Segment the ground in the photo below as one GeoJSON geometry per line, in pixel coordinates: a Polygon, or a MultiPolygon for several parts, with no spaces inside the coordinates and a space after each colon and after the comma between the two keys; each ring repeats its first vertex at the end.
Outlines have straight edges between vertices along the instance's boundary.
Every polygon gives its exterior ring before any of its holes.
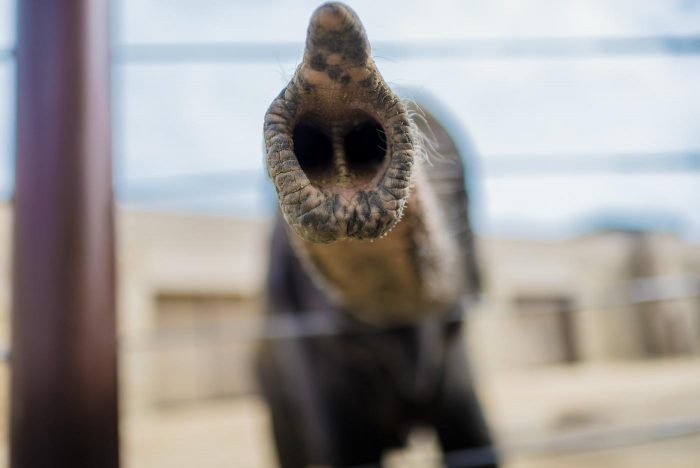
{"type": "MultiPolygon", "coordinates": [[[[505,468],[581,468],[595,466],[610,468],[695,468],[700,466],[700,358],[546,367],[481,374],[479,387],[506,458],[505,468]]],[[[128,468],[270,468],[275,466],[265,407],[255,395],[228,399],[214,400],[145,411],[126,412],[122,419],[123,467],[128,468]]],[[[389,454],[386,461],[389,468],[429,468],[439,466],[433,436],[426,431],[413,434],[410,449],[389,454]]],[[[0,467],[7,467],[6,425],[4,419],[0,429],[0,467]]],[[[7,382],[6,367],[0,367],[0,380],[7,382]]]]}
{"type": "MultiPolygon", "coordinates": [[[[602,467],[650,467],[679,468],[700,466],[700,359],[692,359],[658,360],[598,365],[558,366],[497,373],[481,377],[480,388],[507,459],[507,468],[602,467]],[[587,453],[567,453],[583,450],[587,453]]],[[[263,468],[275,466],[268,434],[269,429],[264,406],[254,395],[227,400],[221,400],[124,415],[122,431],[124,438],[124,459],[126,468],[221,468],[240,467],[263,468]]],[[[437,467],[434,442],[430,433],[414,434],[410,450],[391,454],[386,458],[390,467],[437,467]]]]}

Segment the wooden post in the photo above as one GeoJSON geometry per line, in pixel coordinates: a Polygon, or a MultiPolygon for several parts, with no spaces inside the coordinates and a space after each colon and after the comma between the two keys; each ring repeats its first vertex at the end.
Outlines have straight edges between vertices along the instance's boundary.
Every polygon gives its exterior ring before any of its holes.
{"type": "Polygon", "coordinates": [[[17,147],[14,237],[13,305],[12,323],[10,460],[12,468],[116,468],[119,464],[114,286],[113,207],[110,150],[109,101],[109,56],[107,0],[24,0],[19,2],[17,147]]]}

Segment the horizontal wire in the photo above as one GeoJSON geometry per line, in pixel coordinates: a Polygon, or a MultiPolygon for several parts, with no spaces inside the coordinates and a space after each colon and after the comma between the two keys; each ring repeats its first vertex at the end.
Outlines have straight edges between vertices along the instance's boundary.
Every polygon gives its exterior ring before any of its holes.
{"type": "Polygon", "coordinates": [[[591,429],[519,443],[501,444],[446,452],[442,454],[419,457],[424,463],[446,461],[450,467],[470,468],[481,467],[493,460],[494,455],[505,460],[520,459],[558,459],[585,454],[607,451],[616,451],[644,445],[700,435],[700,414],[688,417],[660,420],[648,425],[609,429],[591,429]]]}
{"type": "MultiPolygon", "coordinates": [[[[691,173],[700,172],[700,150],[688,150],[647,153],[597,153],[574,155],[516,155],[480,156],[477,163],[480,172],[486,178],[509,177],[532,177],[546,175],[578,175],[607,173],[630,174],[640,174],[678,172],[691,173]]],[[[195,197],[200,198],[214,195],[231,194],[262,190],[269,179],[262,168],[258,170],[251,169],[204,172],[147,178],[128,178],[120,183],[118,192],[121,200],[129,202],[142,202],[195,197]]]]}
{"type": "MultiPolygon", "coordinates": [[[[385,57],[406,59],[415,58],[460,58],[524,57],[581,58],[610,55],[700,55],[700,36],[658,36],[654,37],[608,38],[535,38],[513,39],[476,39],[445,41],[403,42],[376,42],[373,49],[385,57]]],[[[496,451],[508,456],[529,457],[562,456],[621,448],[700,434],[700,416],[676,421],[666,421],[649,426],[622,429],[589,431],[497,448],[487,447],[448,452],[442,455],[452,465],[466,468],[482,466],[496,451]]],[[[115,46],[112,51],[112,59],[118,63],[215,61],[220,62],[260,62],[298,59],[303,49],[298,43],[231,43],[227,44],[134,44],[115,46]]],[[[237,335],[237,340],[282,339],[324,337],[341,334],[322,321],[300,329],[298,325],[282,319],[264,333],[237,335]]],[[[637,162],[637,169],[643,171],[660,167],[684,170],[698,170],[700,157],[698,152],[676,153],[679,157],[674,161],[663,163],[656,161],[646,166],[637,162]]],[[[560,171],[609,170],[616,165],[594,164],[572,170],[558,159],[556,164],[548,166],[544,172],[560,171]]],[[[507,168],[504,161],[488,170],[497,172],[538,173],[538,168],[532,169],[530,160],[527,167],[516,164],[507,168]]],[[[16,56],[14,48],[0,48],[0,61],[13,60],[16,56]]],[[[217,178],[225,182],[226,174],[216,172],[216,176],[199,174],[190,176],[199,183],[208,177],[217,178]]],[[[654,302],[696,298],[700,296],[685,296],[678,298],[651,299],[643,302],[654,302]]],[[[0,350],[0,361],[7,362],[10,357],[10,349],[0,350]]],[[[131,189],[138,194],[144,192],[133,189],[151,181],[132,181],[131,189]]],[[[639,302],[611,305],[610,309],[643,303],[639,302]]],[[[462,316],[450,318],[446,321],[462,321],[462,316]]],[[[630,171],[630,161],[625,161],[624,170],[630,171]]],[[[220,337],[222,329],[218,328],[215,333],[220,337]]],[[[127,345],[127,351],[134,351],[134,347],[127,345]]],[[[162,336],[150,341],[162,341],[162,336]]],[[[164,177],[160,182],[168,183],[164,177]]]]}
{"type": "MultiPolygon", "coordinates": [[[[343,318],[323,310],[314,310],[301,313],[268,314],[262,313],[250,314],[247,320],[240,323],[224,326],[216,325],[178,330],[161,330],[139,336],[122,335],[118,338],[122,352],[138,352],[161,348],[165,346],[180,346],[185,342],[190,345],[243,341],[278,340],[317,338],[381,333],[388,328],[375,327],[343,318]],[[248,330],[240,331],[246,324],[248,330]]],[[[560,309],[558,313],[585,313],[590,311],[615,310],[623,310],[627,311],[629,307],[678,301],[700,299],[700,285],[694,286],[695,277],[686,277],[687,286],[685,291],[674,291],[670,294],[662,290],[654,292],[652,287],[644,296],[639,296],[633,287],[631,291],[632,300],[582,308],[571,307],[560,309]]],[[[450,314],[440,319],[445,324],[467,321],[472,314],[493,314],[493,312],[480,309],[476,302],[465,299],[459,313],[450,314]],[[477,310],[469,310],[473,304],[477,310]]],[[[8,361],[11,356],[10,348],[0,349],[0,361],[8,361]]],[[[649,282],[650,278],[641,278],[640,284],[649,282]]],[[[495,315],[501,318],[510,316],[504,313],[495,315]]]]}
{"type": "MultiPolygon", "coordinates": [[[[619,37],[562,37],[486,38],[410,41],[375,41],[372,46],[374,53],[382,58],[399,59],[434,58],[457,58],[474,59],[499,57],[514,58],[588,58],[598,56],[661,55],[691,56],[700,54],[700,35],[658,35],[653,36],[619,37]]],[[[112,58],[115,63],[156,63],[201,62],[266,62],[298,60],[303,52],[303,41],[285,42],[231,42],[209,43],[137,43],[115,44],[112,50],[112,58]]]]}
{"type": "Polygon", "coordinates": [[[517,453],[519,457],[538,458],[544,455],[549,456],[564,456],[597,451],[611,450],[665,440],[691,436],[700,434],[700,414],[685,417],[654,421],[654,424],[606,429],[599,428],[577,431],[562,435],[539,440],[511,444],[503,448],[506,453],[517,453]]]}
{"type": "MultiPolygon", "coordinates": [[[[183,330],[164,330],[140,336],[121,337],[122,350],[126,352],[135,352],[158,348],[162,346],[179,346],[185,341],[191,345],[198,343],[224,342],[318,338],[381,333],[387,329],[353,322],[338,322],[334,315],[322,310],[315,310],[297,314],[288,313],[282,314],[250,314],[255,318],[246,322],[250,328],[253,322],[255,330],[240,331],[242,324],[222,326],[198,327],[194,336],[191,329],[183,330]],[[348,323],[351,328],[338,329],[348,323]]],[[[651,293],[637,300],[606,304],[593,307],[579,308],[573,307],[560,309],[558,313],[585,313],[590,311],[625,310],[630,307],[686,300],[700,299],[700,285],[696,289],[669,295],[660,290],[656,296],[651,293]]],[[[470,311],[468,301],[465,301],[464,313],[452,314],[440,320],[444,323],[457,323],[469,320],[469,316],[475,314],[493,314],[493,312],[481,309],[470,311]]],[[[495,314],[500,318],[509,317],[507,313],[495,314]]]]}
{"type": "MultiPolygon", "coordinates": [[[[492,460],[496,457],[508,459],[516,458],[537,459],[559,458],[594,452],[616,450],[674,439],[693,436],[700,434],[700,415],[688,417],[657,421],[652,425],[607,429],[594,429],[573,432],[559,436],[452,451],[435,456],[422,457],[420,460],[437,462],[444,460],[451,466],[466,468],[479,467],[492,460]]],[[[300,323],[298,316],[275,317],[272,322],[275,326],[267,328],[266,333],[239,334],[234,338],[238,341],[269,339],[281,339],[326,337],[351,333],[362,333],[362,329],[339,333],[332,322],[323,319],[329,315],[320,310],[308,314],[313,319],[300,323]]],[[[150,335],[139,344],[137,340],[120,340],[122,351],[132,352],[160,348],[153,343],[163,344],[163,335],[150,335]]],[[[611,309],[651,302],[660,302],[700,298],[700,291],[693,295],[680,295],[676,297],[663,296],[607,306],[611,309]]],[[[198,334],[197,339],[210,345],[212,336],[232,338],[231,330],[219,327],[212,327],[207,334],[198,334]]],[[[458,322],[464,320],[465,315],[454,315],[444,321],[449,322],[458,322]]],[[[6,361],[9,357],[9,350],[0,351],[0,359],[6,361]]],[[[380,333],[382,329],[365,326],[365,332],[380,333]]],[[[582,312],[590,309],[569,309],[568,312],[582,312]]],[[[171,342],[168,344],[183,344],[171,342]]]]}
{"type": "MultiPolygon", "coordinates": [[[[372,48],[381,58],[402,59],[429,58],[492,58],[496,57],[515,58],[588,58],[598,56],[660,55],[691,56],[700,54],[700,34],[670,35],[615,37],[535,37],[513,38],[485,38],[409,41],[375,41],[372,48]]],[[[117,43],[112,45],[111,56],[115,64],[156,62],[165,63],[192,62],[273,62],[283,60],[298,60],[303,51],[303,41],[285,42],[234,42],[200,43],[117,43]]],[[[0,47],[0,60],[13,59],[16,54],[15,47],[0,47]]]]}
{"type": "Polygon", "coordinates": [[[549,155],[535,154],[484,156],[478,159],[479,170],[487,177],[544,175],[557,174],[589,174],[612,173],[629,174],[683,172],[700,172],[700,150],[691,149],[684,151],[638,152],[628,152],[549,155]]]}

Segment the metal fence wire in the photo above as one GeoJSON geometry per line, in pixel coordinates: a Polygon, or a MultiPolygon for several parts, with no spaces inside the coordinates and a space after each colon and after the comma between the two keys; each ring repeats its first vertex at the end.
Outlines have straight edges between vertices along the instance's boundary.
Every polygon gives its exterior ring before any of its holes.
{"type": "MultiPolygon", "coordinates": [[[[445,58],[460,59],[503,58],[515,60],[525,58],[551,58],[582,59],[594,57],[624,58],[631,56],[663,57],[668,56],[700,56],[700,35],[681,36],[631,37],[625,38],[548,38],[441,41],[414,43],[385,42],[373,45],[377,54],[394,59],[421,58],[445,58]]],[[[442,460],[450,467],[478,467],[490,461],[497,452],[507,459],[513,456],[530,458],[559,457],[627,447],[700,434],[700,414],[685,418],[658,421],[650,425],[616,429],[580,431],[546,439],[451,452],[442,455],[442,460]]],[[[299,57],[302,48],[296,43],[230,43],[226,44],[146,44],[114,45],[113,60],[120,65],[151,63],[221,63],[293,60],[299,57]]],[[[700,169],[700,159],[696,151],[646,155],[644,159],[631,154],[610,154],[594,159],[586,155],[565,161],[535,157],[515,160],[490,162],[486,157],[482,169],[493,175],[537,175],[545,173],[575,173],[605,171],[696,171],[700,169]]],[[[197,339],[204,343],[212,339],[246,341],[299,339],[331,336],[339,332],[336,326],[325,318],[322,310],[299,317],[266,317],[264,326],[254,333],[233,329],[201,329],[197,339]]],[[[124,182],[124,197],[137,204],[140,199],[197,196],[208,190],[221,191],[251,188],[251,183],[262,184],[264,178],[246,173],[231,173],[227,178],[219,174],[200,174],[178,180],[161,180],[161,188],[155,190],[148,180],[124,182]],[[241,179],[242,185],[230,182],[241,179]]],[[[123,349],[131,351],[176,346],[183,337],[178,331],[171,331],[149,336],[124,338],[123,349]]],[[[615,309],[652,302],[660,302],[700,297],[700,290],[669,293],[654,292],[653,288],[643,288],[644,295],[635,296],[627,303],[602,305],[599,309],[615,309]]],[[[448,317],[447,321],[463,321],[464,315],[448,317]]],[[[427,463],[440,463],[440,459],[421,460],[427,463]]],[[[583,312],[571,308],[567,313],[583,312]]]]}
{"type": "MultiPolygon", "coordinates": [[[[376,44],[374,49],[383,55],[398,58],[432,57],[469,59],[498,57],[512,59],[527,57],[587,58],[594,56],[622,58],[628,56],[700,56],[700,35],[617,38],[550,38],[447,41],[412,43],[389,42],[376,44]]],[[[614,449],[700,434],[700,414],[684,418],[659,421],[649,425],[617,429],[580,431],[546,439],[495,447],[485,447],[446,453],[443,460],[451,467],[479,467],[492,458],[495,452],[507,458],[514,455],[521,457],[562,456],[614,449]]],[[[297,58],[301,51],[298,43],[231,43],[227,44],[113,44],[112,63],[123,65],[150,63],[252,62],[297,58]]],[[[266,325],[253,332],[235,327],[198,329],[196,341],[205,344],[213,340],[226,342],[299,339],[335,335],[338,329],[319,312],[306,314],[306,319],[283,317],[266,318],[266,325]]],[[[263,180],[249,173],[236,174],[197,174],[175,180],[149,181],[117,181],[123,189],[122,196],[127,202],[137,203],[155,198],[200,196],[203,191],[232,191],[231,179],[244,180],[249,189],[263,180]]],[[[121,351],[129,353],[160,349],[178,345],[191,336],[181,331],[161,331],[140,336],[123,336],[120,340],[121,351]]],[[[671,158],[659,156],[648,170],[655,171],[673,167],[679,170],[699,170],[700,160],[696,151],[675,153],[671,158]]],[[[652,302],[662,302],[683,299],[700,299],[700,289],[673,295],[648,293],[654,289],[644,288],[638,297],[624,304],[611,304],[601,307],[612,309],[652,302]]],[[[538,174],[553,167],[547,161],[519,168],[521,173],[538,174]]],[[[0,61],[14,61],[14,49],[0,49],[0,61]]],[[[637,162],[623,155],[616,160],[627,169],[637,162]]],[[[575,165],[558,169],[563,172],[578,172],[582,167],[575,165]]],[[[11,359],[10,350],[4,350],[0,355],[2,362],[11,359]]],[[[447,321],[463,321],[465,316],[448,317],[447,321]]],[[[518,171],[509,164],[503,171],[518,171]]],[[[611,156],[608,160],[614,167],[616,159],[611,156]]],[[[572,309],[570,313],[584,311],[572,309]]]]}
{"type": "MultiPolygon", "coordinates": [[[[448,452],[438,456],[430,455],[418,461],[428,464],[444,462],[448,466],[466,468],[483,466],[496,455],[505,459],[535,459],[542,458],[553,459],[609,450],[616,450],[658,442],[700,435],[700,413],[679,418],[660,419],[648,424],[614,428],[600,428],[568,431],[562,434],[546,438],[532,439],[486,447],[448,452]]],[[[241,332],[238,327],[215,327],[199,329],[194,342],[188,331],[164,331],[139,337],[125,337],[121,342],[122,352],[139,352],[178,347],[186,340],[189,346],[208,346],[213,342],[256,342],[260,340],[302,340],[351,333],[373,333],[372,329],[339,332],[335,322],[326,318],[330,315],[320,310],[293,316],[280,316],[266,317],[256,332],[241,332]]],[[[700,300],[700,287],[695,278],[688,278],[688,284],[696,286],[671,293],[657,289],[655,294],[651,278],[645,278],[638,284],[645,286],[645,295],[632,295],[634,299],[629,302],[600,305],[597,310],[617,311],[645,304],[659,304],[681,300],[700,300]]],[[[447,322],[457,322],[468,321],[471,313],[453,315],[445,318],[447,322]]],[[[563,313],[585,313],[586,309],[568,309],[563,313]]],[[[488,314],[493,312],[474,312],[488,314]]]]}

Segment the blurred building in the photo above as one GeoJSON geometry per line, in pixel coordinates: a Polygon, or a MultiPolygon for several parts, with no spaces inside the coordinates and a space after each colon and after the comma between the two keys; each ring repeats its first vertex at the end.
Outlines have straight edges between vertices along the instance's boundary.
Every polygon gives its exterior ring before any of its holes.
{"type": "MultiPolygon", "coordinates": [[[[700,274],[700,245],[693,245],[672,234],[617,230],[605,230],[555,242],[499,238],[481,239],[479,246],[485,281],[484,297],[470,321],[471,345],[482,368],[493,369],[695,353],[700,347],[700,301],[697,297],[700,274]]],[[[166,406],[199,399],[216,398],[255,391],[250,366],[263,307],[261,296],[267,265],[268,220],[246,220],[223,217],[131,210],[118,210],[119,320],[123,393],[126,404],[142,408],[166,406]]],[[[9,285],[9,256],[10,211],[8,205],[0,205],[0,284],[9,285]]],[[[7,343],[8,287],[0,287],[3,343],[7,343]]]]}
{"type": "Polygon", "coordinates": [[[689,244],[673,234],[625,230],[600,230],[586,235],[555,241],[539,241],[499,238],[481,239],[482,260],[486,281],[482,313],[474,320],[473,344],[491,367],[650,357],[697,352],[700,342],[700,246],[689,244]]]}

